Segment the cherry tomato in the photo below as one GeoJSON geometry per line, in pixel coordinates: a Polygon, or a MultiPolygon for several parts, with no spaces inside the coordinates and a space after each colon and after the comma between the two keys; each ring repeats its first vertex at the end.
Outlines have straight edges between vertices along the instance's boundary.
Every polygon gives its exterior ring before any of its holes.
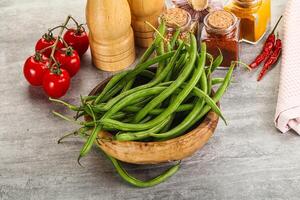
{"type": "Polygon", "coordinates": [[[39,54],[35,54],[37,55],[31,56],[25,61],[23,69],[23,73],[26,79],[30,84],[34,86],[38,86],[42,85],[44,75],[47,69],[48,62],[48,58],[45,57],[39,54]]]}
{"type": "Polygon", "coordinates": [[[80,67],[80,59],[77,52],[70,47],[66,48],[64,48],[55,52],[54,56],[57,62],[60,63],[60,67],[67,70],[70,76],[71,77],[72,77],[79,71],[80,67]]]}
{"type": "Polygon", "coordinates": [[[69,45],[73,47],[77,52],[80,57],[86,52],[89,46],[89,42],[87,33],[85,31],[82,27],[80,27],[76,29],[70,29],[64,33],[63,39],[67,42],[68,46],[69,45]]]}
{"type": "MultiPolygon", "coordinates": [[[[55,43],[56,38],[54,37],[50,34],[44,34],[43,37],[38,40],[36,44],[35,49],[37,51],[39,51],[52,45],[55,43]]],[[[44,55],[49,58],[52,50],[50,47],[49,49],[47,49],[43,52],[41,53],[44,55]]],[[[57,49],[63,48],[64,46],[62,42],[58,40],[57,49]]]]}
{"type": "Polygon", "coordinates": [[[53,98],[59,98],[66,94],[67,91],[70,85],[70,77],[68,73],[65,69],[59,69],[60,72],[56,73],[49,70],[46,71],[44,77],[43,84],[43,88],[47,95],[53,98]]]}

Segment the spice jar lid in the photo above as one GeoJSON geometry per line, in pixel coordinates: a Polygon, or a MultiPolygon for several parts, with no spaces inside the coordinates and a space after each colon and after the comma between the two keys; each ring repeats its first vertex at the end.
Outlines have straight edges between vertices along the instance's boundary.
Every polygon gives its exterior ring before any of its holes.
{"type": "Polygon", "coordinates": [[[236,16],[232,13],[224,10],[217,10],[210,13],[206,16],[204,20],[204,24],[207,30],[213,32],[222,34],[230,32],[236,27],[238,20],[236,16]]]}
{"type": "Polygon", "coordinates": [[[162,14],[161,19],[165,20],[167,26],[170,27],[181,27],[185,26],[188,22],[190,16],[188,12],[180,8],[172,8],[167,10],[162,14]]]}
{"type": "Polygon", "coordinates": [[[208,16],[207,21],[208,25],[214,28],[219,29],[226,29],[230,27],[234,22],[234,18],[232,14],[224,10],[218,10],[213,12],[208,16]]]}

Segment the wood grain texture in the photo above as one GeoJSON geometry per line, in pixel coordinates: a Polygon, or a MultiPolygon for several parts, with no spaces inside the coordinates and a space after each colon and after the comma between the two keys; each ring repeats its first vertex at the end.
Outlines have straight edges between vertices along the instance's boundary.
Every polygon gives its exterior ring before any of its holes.
{"type": "Polygon", "coordinates": [[[86,7],[86,19],[89,30],[89,40],[93,63],[99,69],[107,71],[118,71],[128,67],[128,66],[134,62],[135,58],[134,35],[131,26],[131,19],[130,8],[127,0],[88,0],[86,7]]]}
{"type": "Polygon", "coordinates": [[[153,39],[154,30],[151,27],[145,23],[146,21],[152,24],[154,27],[158,27],[158,16],[162,13],[165,8],[165,1],[163,0],[128,0],[129,5],[130,5],[132,20],[131,24],[135,33],[135,41],[137,46],[144,48],[149,47],[153,39]]]}
{"type": "MultiPolygon", "coordinates": [[[[196,199],[207,200],[216,199],[220,200],[299,199],[300,187],[300,138],[293,133],[281,134],[274,128],[273,118],[275,113],[280,67],[280,63],[259,83],[255,82],[259,71],[249,73],[239,67],[234,73],[233,83],[222,100],[222,110],[229,125],[227,126],[220,122],[213,137],[209,141],[202,150],[182,162],[182,169],[167,181],[153,188],[137,189],[123,182],[113,169],[111,164],[96,147],[87,157],[81,160],[84,167],[77,166],[76,159],[83,142],[75,138],[59,145],[55,142],[60,136],[78,127],[54,117],[51,113],[52,109],[66,114],[70,114],[67,110],[48,101],[40,88],[29,87],[22,75],[22,67],[26,58],[33,53],[35,42],[49,27],[61,24],[69,13],[81,21],[85,21],[85,1],[79,0],[70,0],[66,1],[56,0],[47,1],[33,0],[0,0],[0,100],[0,200],[8,200],[69,200],[86,199],[91,200],[126,199],[167,200],[196,199]]],[[[75,104],[80,103],[78,98],[80,94],[86,95],[100,81],[112,74],[98,70],[92,66],[90,53],[82,57],[82,67],[78,75],[72,79],[71,88],[63,99],[75,104]]],[[[125,165],[129,172],[141,178],[150,178],[167,168],[167,165],[149,165],[145,166],[125,165]]],[[[244,62],[249,63],[262,46],[261,42],[258,46],[243,44],[241,58],[244,62]]],[[[279,17],[285,4],[285,0],[273,0],[272,5],[272,24],[279,17]]],[[[224,75],[226,71],[218,71],[217,75],[224,75]]]]}

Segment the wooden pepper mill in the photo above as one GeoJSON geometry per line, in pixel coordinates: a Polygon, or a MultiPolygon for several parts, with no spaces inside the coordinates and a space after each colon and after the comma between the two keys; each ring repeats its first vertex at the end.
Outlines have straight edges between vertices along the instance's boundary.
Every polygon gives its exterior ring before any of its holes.
{"type": "Polygon", "coordinates": [[[89,39],[93,63],[98,68],[107,71],[116,71],[121,70],[133,63],[135,59],[135,52],[133,31],[131,27],[131,19],[130,8],[126,0],[87,0],[86,11],[86,18],[89,31],[89,39]]]}
{"type": "Polygon", "coordinates": [[[165,8],[165,1],[163,0],[128,0],[130,6],[132,19],[132,26],[134,30],[135,40],[136,45],[145,48],[149,46],[153,40],[153,37],[154,31],[149,25],[145,24],[145,21],[147,21],[153,25],[155,27],[159,26],[158,25],[158,18],[165,8]]]}

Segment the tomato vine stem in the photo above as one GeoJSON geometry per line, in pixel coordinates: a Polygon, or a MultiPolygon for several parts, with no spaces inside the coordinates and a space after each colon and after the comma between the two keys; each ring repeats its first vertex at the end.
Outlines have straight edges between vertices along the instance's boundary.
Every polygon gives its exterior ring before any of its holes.
{"type": "MultiPolygon", "coordinates": [[[[65,21],[61,26],[61,28],[57,37],[54,44],[53,43],[51,54],[50,53],[49,65],[51,66],[51,63],[53,59],[56,64],[56,61],[54,57],[54,54],[59,40],[60,40],[64,30],[69,21],[72,17],[71,15],[68,15],[65,21]]],[[[51,71],[51,67],[50,68],[51,71]]]]}
{"type": "Polygon", "coordinates": [[[66,26],[60,25],[56,26],[52,28],[49,28],[48,31],[50,33],[52,33],[52,31],[58,28],[62,28],[62,27],[68,30],[70,29],[66,26]]]}

